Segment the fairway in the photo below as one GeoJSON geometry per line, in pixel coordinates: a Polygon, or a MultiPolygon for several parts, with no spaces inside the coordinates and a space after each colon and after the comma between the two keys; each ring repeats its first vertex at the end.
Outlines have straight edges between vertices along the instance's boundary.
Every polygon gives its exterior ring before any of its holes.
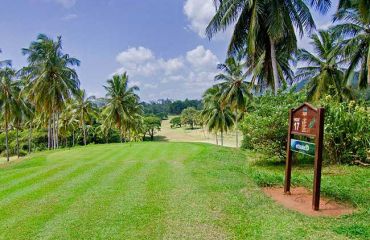
{"type": "Polygon", "coordinates": [[[229,148],[223,148],[208,144],[196,143],[145,143],[136,143],[101,145],[93,145],[72,149],[37,153],[28,159],[0,169],[0,239],[346,239],[344,234],[335,229],[342,224],[351,222],[352,217],[328,218],[312,218],[284,209],[265,196],[253,181],[249,179],[247,172],[249,157],[248,153],[229,148]]]}

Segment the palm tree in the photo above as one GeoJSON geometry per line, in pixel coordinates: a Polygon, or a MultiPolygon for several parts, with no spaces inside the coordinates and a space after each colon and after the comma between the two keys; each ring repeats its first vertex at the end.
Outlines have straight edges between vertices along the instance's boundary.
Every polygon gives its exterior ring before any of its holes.
{"type": "Polygon", "coordinates": [[[139,96],[134,92],[140,89],[136,86],[128,87],[128,76],[125,72],[121,75],[115,75],[107,81],[107,85],[104,87],[107,92],[106,96],[107,100],[107,104],[104,110],[103,114],[107,116],[109,122],[115,124],[120,132],[122,142],[124,135],[128,129],[128,125],[134,118],[135,112],[139,111],[139,96]]]}
{"type": "Polygon", "coordinates": [[[339,53],[341,40],[339,39],[329,31],[320,30],[318,33],[311,36],[311,44],[315,50],[316,55],[315,55],[304,49],[300,49],[297,58],[300,61],[305,62],[308,66],[298,68],[296,77],[297,81],[303,81],[308,82],[308,95],[309,99],[317,100],[326,94],[330,94],[338,98],[341,102],[346,91],[344,88],[343,73],[342,69],[340,67],[341,62],[339,53]]]}
{"type": "Polygon", "coordinates": [[[20,157],[19,146],[19,130],[20,130],[22,126],[21,125],[25,123],[25,121],[31,117],[32,113],[30,106],[26,101],[23,95],[22,91],[20,91],[20,84],[19,84],[16,92],[12,93],[14,94],[15,102],[14,113],[13,111],[12,116],[13,124],[16,130],[16,139],[17,155],[18,159],[20,157]]]}
{"type": "Polygon", "coordinates": [[[233,57],[229,57],[224,64],[219,64],[218,69],[224,72],[219,74],[215,77],[215,81],[216,80],[224,81],[219,84],[222,89],[221,102],[223,106],[229,105],[235,114],[235,121],[236,143],[236,147],[238,147],[238,120],[240,112],[245,112],[247,98],[251,98],[250,89],[250,84],[246,80],[246,73],[242,70],[245,64],[239,59],[233,57]]]}
{"type": "Polygon", "coordinates": [[[201,115],[206,125],[209,132],[215,132],[216,136],[216,142],[218,142],[217,137],[217,132],[221,132],[221,144],[223,147],[223,133],[228,131],[234,123],[232,111],[230,110],[229,106],[224,106],[221,101],[222,89],[220,85],[216,85],[211,88],[207,89],[203,96],[203,101],[204,107],[201,113],[201,115]]]}
{"type": "MultiPolygon", "coordinates": [[[[357,5],[353,5],[349,7],[343,3],[338,6],[340,7],[333,20],[344,21],[346,22],[334,26],[332,29],[336,35],[347,37],[343,42],[344,46],[343,51],[345,57],[349,59],[349,66],[344,77],[347,82],[347,85],[354,85],[353,83],[356,78],[353,77],[360,66],[358,81],[357,85],[361,88],[365,88],[370,86],[370,16],[364,17],[365,13],[361,13],[361,8],[357,5]]],[[[368,4],[370,6],[370,2],[365,0],[364,5],[368,4]]],[[[367,10],[369,15],[370,13],[369,7],[367,10]]]]}
{"type": "Polygon", "coordinates": [[[29,65],[22,70],[29,80],[28,84],[26,87],[29,99],[34,105],[37,112],[46,112],[49,120],[48,128],[49,130],[49,147],[58,148],[58,121],[59,115],[63,108],[66,101],[71,98],[73,94],[76,94],[79,87],[79,82],[77,74],[73,66],[79,66],[80,62],[75,58],[70,57],[69,55],[62,52],[62,40],[60,36],[55,41],[45,35],[41,34],[37,37],[37,40],[31,43],[29,48],[22,50],[24,55],[27,55],[27,58],[29,65]]]}
{"type": "Polygon", "coordinates": [[[9,67],[5,67],[7,68],[0,69],[0,109],[6,135],[5,141],[6,149],[6,157],[9,162],[9,151],[8,138],[9,124],[11,123],[14,113],[18,111],[17,99],[16,98],[17,94],[20,90],[19,86],[19,82],[14,80],[16,75],[16,71],[9,67]]]}
{"type": "Polygon", "coordinates": [[[86,91],[84,90],[80,90],[76,97],[76,99],[74,103],[74,108],[75,112],[73,113],[77,114],[79,121],[80,127],[82,128],[83,134],[83,140],[85,146],[87,144],[86,127],[86,123],[92,123],[93,120],[96,115],[97,110],[95,104],[91,101],[96,98],[93,96],[87,97],[86,95],[86,91]]]}
{"type": "MultiPolygon", "coordinates": [[[[296,50],[297,44],[297,40],[295,34],[295,27],[302,37],[304,32],[315,28],[315,24],[308,7],[306,1],[284,0],[215,0],[216,9],[216,13],[207,27],[206,32],[210,39],[218,32],[224,30],[229,26],[235,23],[234,31],[229,46],[229,54],[233,54],[237,53],[246,46],[248,57],[251,62],[249,65],[253,66],[260,62],[263,56],[264,69],[268,71],[266,82],[272,85],[276,95],[281,83],[284,81],[279,73],[277,54],[278,49],[284,49],[285,52],[290,55],[296,50]]],[[[309,1],[310,5],[322,12],[326,12],[330,6],[331,0],[319,0],[317,1],[309,1]]]]}

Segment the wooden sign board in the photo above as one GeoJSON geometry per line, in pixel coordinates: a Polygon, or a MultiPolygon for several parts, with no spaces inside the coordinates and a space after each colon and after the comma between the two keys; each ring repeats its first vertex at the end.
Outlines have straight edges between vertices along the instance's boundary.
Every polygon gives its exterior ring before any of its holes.
{"type": "Polygon", "coordinates": [[[316,108],[307,103],[306,103],[295,109],[291,109],[289,115],[288,141],[287,146],[287,154],[285,174],[284,193],[290,193],[291,172],[292,164],[292,151],[305,154],[312,156],[315,156],[314,171],[313,197],[312,204],[313,210],[319,210],[320,194],[321,173],[322,163],[323,140],[324,126],[324,108],[316,108]],[[304,136],[316,139],[314,143],[299,140],[291,138],[294,135],[304,136]]]}
{"type": "Polygon", "coordinates": [[[300,107],[294,110],[293,113],[293,123],[291,126],[291,132],[292,134],[309,136],[314,136],[316,135],[317,123],[317,110],[311,106],[307,104],[305,104],[300,107]]]}

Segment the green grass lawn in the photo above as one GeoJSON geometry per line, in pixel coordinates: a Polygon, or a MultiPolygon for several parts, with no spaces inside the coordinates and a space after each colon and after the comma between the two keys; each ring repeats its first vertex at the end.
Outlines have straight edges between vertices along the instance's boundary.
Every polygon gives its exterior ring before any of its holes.
{"type": "MultiPolygon", "coordinates": [[[[282,166],[261,165],[257,167],[253,161],[255,154],[228,148],[223,148],[208,144],[194,143],[143,143],[129,144],[94,145],[72,149],[38,153],[29,158],[6,167],[0,167],[0,239],[328,239],[369,238],[369,171],[354,167],[352,172],[346,167],[339,174],[337,183],[335,176],[328,178],[324,175],[323,182],[330,179],[329,183],[322,183],[326,195],[337,197],[343,195],[345,200],[357,206],[359,210],[353,215],[336,218],[308,217],[281,207],[265,196],[260,190],[259,185],[274,184],[281,184],[283,170],[282,166]],[[354,190],[351,197],[348,189],[355,183],[354,190]]],[[[305,185],[311,177],[310,171],[302,169],[298,178],[293,174],[293,183],[305,185]]]]}

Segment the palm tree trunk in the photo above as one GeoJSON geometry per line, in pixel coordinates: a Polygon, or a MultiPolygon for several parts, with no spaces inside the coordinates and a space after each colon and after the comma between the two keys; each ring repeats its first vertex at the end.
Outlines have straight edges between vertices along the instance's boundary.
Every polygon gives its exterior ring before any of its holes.
{"type": "Polygon", "coordinates": [[[52,123],[52,127],[53,125],[52,130],[52,144],[54,150],[56,147],[56,142],[55,138],[56,134],[55,127],[55,114],[53,111],[52,123]]]}
{"type": "Polygon", "coordinates": [[[75,143],[75,138],[74,129],[72,132],[72,147],[74,147],[75,143]]]}
{"type": "Polygon", "coordinates": [[[221,131],[221,146],[223,146],[224,145],[223,140],[223,131],[221,131]]]}
{"type": "Polygon", "coordinates": [[[368,48],[367,64],[367,74],[368,72],[367,78],[368,87],[367,85],[368,89],[370,86],[370,45],[368,48]]]}
{"type": "Polygon", "coordinates": [[[82,123],[83,132],[84,142],[85,147],[86,145],[86,130],[84,120],[82,123]]]}
{"type": "Polygon", "coordinates": [[[6,150],[6,154],[7,162],[9,162],[9,152],[8,137],[8,123],[5,119],[5,126],[6,136],[5,140],[6,150]]]}
{"type": "Polygon", "coordinates": [[[17,158],[19,158],[19,126],[17,122],[16,135],[16,140],[17,154],[17,158]]]}
{"type": "Polygon", "coordinates": [[[236,142],[236,148],[238,148],[238,112],[236,107],[235,112],[235,128],[236,142]]]}
{"type": "Polygon", "coordinates": [[[215,133],[216,139],[216,145],[218,145],[218,137],[217,132],[215,133]]]}
{"type": "Polygon", "coordinates": [[[274,41],[270,36],[270,42],[271,60],[273,73],[274,81],[274,91],[275,95],[277,95],[279,87],[279,79],[277,66],[276,53],[274,41]]]}
{"type": "Polygon", "coordinates": [[[28,142],[28,154],[32,153],[31,152],[31,148],[32,134],[32,123],[30,123],[29,135],[28,142]]]}
{"type": "Polygon", "coordinates": [[[51,145],[51,121],[49,117],[48,122],[48,148],[50,151],[51,145]]]}
{"type": "Polygon", "coordinates": [[[58,122],[59,118],[59,113],[56,113],[56,148],[59,148],[59,120],[58,122]]]}

